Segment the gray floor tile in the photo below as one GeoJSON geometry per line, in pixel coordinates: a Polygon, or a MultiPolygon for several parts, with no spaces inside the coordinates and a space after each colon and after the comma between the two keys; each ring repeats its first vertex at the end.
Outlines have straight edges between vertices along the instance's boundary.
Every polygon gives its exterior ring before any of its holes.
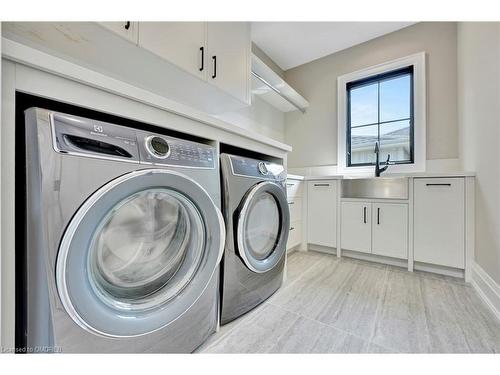
{"type": "Polygon", "coordinates": [[[397,353],[401,352],[476,353],[500,353],[500,323],[469,285],[460,280],[422,272],[411,273],[395,267],[344,258],[313,252],[295,252],[288,257],[288,275],[286,283],[265,303],[244,316],[224,327],[197,351],[213,353],[397,353]]]}
{"type": "Polygon", "coordinates": [[[426,318],[425,309],[420,282],[420,278],[408,272],[399,272],[389,269],[388,274],[387,286],[383,297],[381,310],[378,317],[372,339],[373,343],[381,345],[387,348],[397,348],[398,351],[411,353],[430,352],[431,346],[426,318]]]}
{"type": "Polygon", "coordinates": [[[211,353],[264,353],[269,352],[281,336],[284,333],[300,318],[297,315],[268,304],[263,304],[257,313],[251,315],[246,319],[235,326],[231,331],[227,333],[219,340],[214,343],[204,350],[204,352],[211,353]]]}
{"type": "Polygon", "coordinates": [[[365,349],[368,343],[363,340],[316,321],[301,317],[282,335],[270,351],[272,353],[360,353],[365,349]]]}

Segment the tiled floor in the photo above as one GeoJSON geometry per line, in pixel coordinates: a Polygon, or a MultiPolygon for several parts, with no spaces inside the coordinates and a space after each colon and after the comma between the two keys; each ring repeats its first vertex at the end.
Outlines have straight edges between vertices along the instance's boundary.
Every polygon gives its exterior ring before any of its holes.
{"type": "Polygon", "coordinates": [[[345,258],[339,259],[334,256],[312,252],[296,252],[289,256],[287,280],[280,290],[263,304],[241,318],[223,327],[200,348],[198,352],[219,353],[371,353],[420,352],[459,353],[474,352],[485,353],[500,352],[500,323],[479,298],[472,287],[459,280],[421,272],[410,273],[400,268],[345,258]]]}

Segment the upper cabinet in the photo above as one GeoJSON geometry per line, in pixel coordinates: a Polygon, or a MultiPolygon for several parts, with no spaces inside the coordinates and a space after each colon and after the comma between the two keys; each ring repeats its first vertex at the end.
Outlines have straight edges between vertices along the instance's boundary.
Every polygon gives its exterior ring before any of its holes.
{"type": "Polygon", "coordinates": [[[139,43],[138,42],[138,22],[126,21],[118,21],[114,22],[100,22],[99,24],[109,30],[126,39],[135,44],[139,43]]]}
{"type": "Polygon", "coordinates": [[[202,79],[206,77],[206,22],[140,22],[139,46],[152,52],[162,58],[174,64],[185,71],[202,79]]]}
{"type": "Polygon", "coordinates": [[[242,101],[250,104],[250,87],[251,53],[250,24],[241,22],[209,22],[207,25],[207,42],[208,56],[210,60],[210,69],[208,75],[208,81],[215,86],[229,94],[240,99],[242,101]]]}
{"type": "Polygon", "coordinates": [[[249,23],[241,22],[139,22],[139,46],[174,64],[185,71],[205,81],[244,103],[250,104],[250,58],[251,48],[249,23]]]}
{"type": "Polygon", "coordinates": [[[250,26],[249,22],[143,22],[120,21],[116,22],[2,22],[2,37],[18,42],[79,64],[100,73],[176,102],[184,104],[209,114],[218,114],[235,111],[250,105],[251,49],[250,26]]]}

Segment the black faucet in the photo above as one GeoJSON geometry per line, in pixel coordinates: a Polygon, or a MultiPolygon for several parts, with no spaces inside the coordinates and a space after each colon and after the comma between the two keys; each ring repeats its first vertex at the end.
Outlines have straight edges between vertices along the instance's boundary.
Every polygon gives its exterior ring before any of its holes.
{"type": "Polygon", "coordinates": [[[390,159],[390,155],[389,153],[384,167],[380,168],[379,159],[379,152],[380,152],[379,148],[379,144],[377,141],[375,144],[375,149],[374,151],[376,155],[375,170],[375,175],[376,177],[380,177],[381,173],[382,173],[388,169],[390,159]]]}

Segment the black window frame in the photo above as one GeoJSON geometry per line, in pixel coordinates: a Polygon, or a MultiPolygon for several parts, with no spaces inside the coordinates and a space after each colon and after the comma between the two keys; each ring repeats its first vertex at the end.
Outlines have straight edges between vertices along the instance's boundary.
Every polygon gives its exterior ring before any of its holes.
{"type": "Polygon", "coordinates": [[[373,84],[378,82],[377,117],[377,123],[359,125],[354,127],[378,125],[378,141],[380,146],[380,125],[406,120],[409,120],[410,130],[409,128],[410,156],[409,160],[401,161],[392,161],[392,163],[400,165],[414,164],[415,160],[414,153],[414,78],[415,72],[414,65],[410,65],[405,67],[393,70],[361,79],[349,82],[346,85],[347,106],[346,143],[346,163],[347,167],[353,167],[374,166],[376,162],[368,163],[351,163],[351,90],[360,87],[373,84]],[[410,117],[407,118],[380,122],[380,82],[390,79],[410,74],[410,117]]]}

